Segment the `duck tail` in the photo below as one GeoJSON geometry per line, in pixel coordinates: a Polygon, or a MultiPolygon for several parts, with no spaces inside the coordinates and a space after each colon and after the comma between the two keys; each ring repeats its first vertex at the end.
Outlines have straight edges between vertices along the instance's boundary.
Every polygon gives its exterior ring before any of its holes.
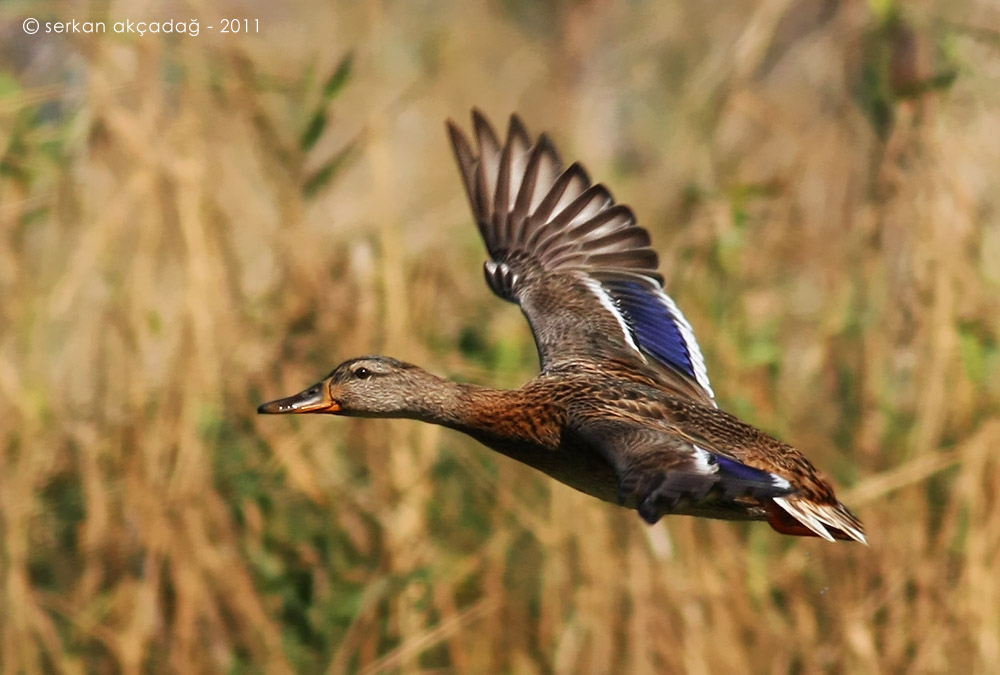
{"type": "Polygon", "coordinates": [[[819,503],[793,495],[773,498],[767,507],[769,523],[773,529],[783,534],[798,536],[816,536],[831,541],[837,540],[856,541],[868,545],[863,526],[859,519],[840,502],[830,503],[819,503]]]}

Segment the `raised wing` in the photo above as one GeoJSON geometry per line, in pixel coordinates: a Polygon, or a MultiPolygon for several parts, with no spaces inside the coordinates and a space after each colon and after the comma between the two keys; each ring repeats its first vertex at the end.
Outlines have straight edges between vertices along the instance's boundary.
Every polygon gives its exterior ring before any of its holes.
{"type": "Polygon", "coordinates": [[[478,110],[473,111],[475,148],[456,125],[448,121],[448,130],[472,210],[491,258],[484,266],[487,282],[497,295],[520,305],[533,330],[543,371],[578,359],[614,359],[637,362],[667,389],[709,405],[715,404],[703,357],[689,323],[666,292],[647,230],[638,225],[629,207],[616,203],[604,185],[593,185],[582,165],[574,164],[563,171],[557,150],[544,134],[533,142],[517,115],[511,118],[506,140],[502,145],[489,122],[478,110]]]}

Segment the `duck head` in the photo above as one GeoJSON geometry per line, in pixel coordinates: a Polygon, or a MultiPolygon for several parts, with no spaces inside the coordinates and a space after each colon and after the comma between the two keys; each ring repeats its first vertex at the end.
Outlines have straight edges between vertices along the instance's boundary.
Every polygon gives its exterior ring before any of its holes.
{"type": "Polygon", "coordinates": [[[366,356],[345,361],[334,369],[325,379],[297,394],[262,404],[257,410],[259,414],[293,414],[316,413],[362,417],[408,417],[423,407],[422,403],[440,387],[443,380],[414,365],[383,356],[366,356]]]}

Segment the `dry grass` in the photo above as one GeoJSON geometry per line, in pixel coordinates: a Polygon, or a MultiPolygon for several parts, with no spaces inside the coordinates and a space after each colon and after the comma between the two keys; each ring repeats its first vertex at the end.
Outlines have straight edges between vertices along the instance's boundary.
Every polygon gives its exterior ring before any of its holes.
{"type": "MultiPolygon", "coordinates": [[[[202,19],[200,37],[24,36],[23,17],[71,18],[54,5],[27,3],[0,6],[0,669],[3,673],[274,672],[759,673],[994,672],[1000,656],[1000,430],[1000,88],[1000,12],[976,0],[909,2],[901,21],[886,17],[890,2],[447,2],[242,7],[204,2],[180,12],[202,19]],[[672,290],[701,337],[723,406],[795,443],[831,473],[869,528],[872,548],[779,537],[765,526],[672,519],[649,530],[635,517],[554,484],[451,433],[413,423],[255,417],[256,403],[312,383],[343,357],[381,351],[466,379],[513,387],[535,369],[532,340],[516,308],[494,299],[481,281],[482,247],[471,224],[440,124],[476,104],[498,117],[516,109],[614,188],[652,231],[672,290]],[[261,18],[261,35],[225,37],[205,29],[221,15],[261,18]],[[353,49],[348,82],[330,76],[353,49]]],[[[122,2],[104,19],[143,18],[145,4],[122,2]]]]}

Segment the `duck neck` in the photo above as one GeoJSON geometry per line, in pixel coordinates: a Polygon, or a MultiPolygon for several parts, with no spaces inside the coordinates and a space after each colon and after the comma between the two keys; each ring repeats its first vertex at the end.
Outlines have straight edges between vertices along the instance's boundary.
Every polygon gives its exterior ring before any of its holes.
{"type": "Polygon", "coordinates": [[[520,432],[519,425],[513,424],[515,416],[511,412],[523,407],[523,402],[519,404],[518,391],[495,389],[464,383],[457,383],[439,377],[435,382],[415,396],[409,405],[405,416],[457,430],[487,443],[490,439],[502,440],[507,437],[516,436],[520,432]]]}

